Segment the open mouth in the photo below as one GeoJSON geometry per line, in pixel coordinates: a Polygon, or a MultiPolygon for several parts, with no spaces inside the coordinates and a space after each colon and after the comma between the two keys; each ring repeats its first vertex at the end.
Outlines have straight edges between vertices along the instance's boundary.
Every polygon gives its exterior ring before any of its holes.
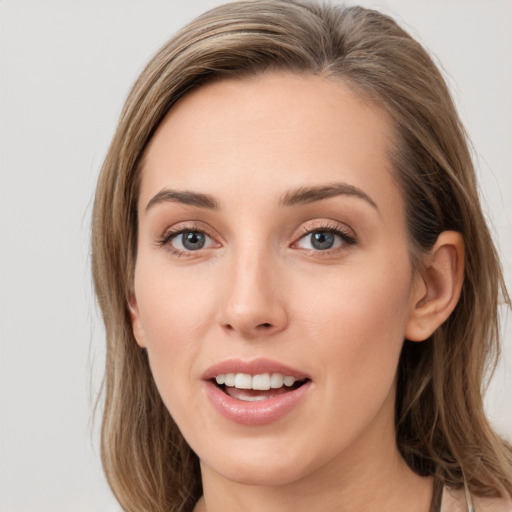
{"type": "Polygon", "coordinates": [[[218,375],[211,381],[226,394],[232,398],[244,401],[257,401],[266,400],[292,391],[297,389],[310,380],[308,379],[297,379],[293,376],[289,376],[278,373],[268,373],[252,375],[244,373],[227,373],[218,375]]]}
{"type": "Polygon", "coordinates": [[[307,400],[311,393],[313,381],[311,377],[302,371],[270,359],[260,358],[249,361],[234,358],[215,364],[203,373],[202,378],[206,384],[205,391],[207,396],[215,410],[223,417],[231,422],[251,427],[269,425],[285,417],[307,400]]]}

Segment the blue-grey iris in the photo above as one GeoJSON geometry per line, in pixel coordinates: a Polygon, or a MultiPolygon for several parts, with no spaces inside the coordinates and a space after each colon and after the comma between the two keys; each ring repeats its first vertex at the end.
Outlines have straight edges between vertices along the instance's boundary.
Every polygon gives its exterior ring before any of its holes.
{"type": "Polygon", "coordinates": [[[189,231],[182,233],[182,243],[184,248],[191,251],[201,249],[205,244],[205,236],[203,233],[196,231],[189,231]]]}
{"type": "Polygon", "coordinates": [[[333,233],[325,231],[315,232],[311,234],[311,244],[315,249],[320,250],[326,250],[332,248],[334,244],[335,239],[335,235],[333,233]]]}

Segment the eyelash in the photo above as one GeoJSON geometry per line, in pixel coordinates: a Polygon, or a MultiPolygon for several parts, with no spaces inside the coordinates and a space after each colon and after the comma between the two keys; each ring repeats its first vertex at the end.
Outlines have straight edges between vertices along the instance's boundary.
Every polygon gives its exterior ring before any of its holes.
{"type": "Polygon", "coordinates": [[[340,237],[342,243],[341,247],[331,248],[326,250],[310,249],[302,249],[320,256],[326,256],[331,255],[334,253],[345,251],[350,246],[356,245],[357,241],[354,235],[348,230],[342,228],[336,224],[330,224],[324,221],[312,226],[311,225],[302,227],[300,235],[292,245],[296,244],[307,236],[316,233],[329,233],[334,235],[340,237]]]}
{"type": "Polygon", "coordinates": [[[187,232],[200,233],[213,240],[213,238],[203,229],[195,225],[186,225],[180,224],[179,226],[168,229],[163,234],[157,241],[157,245],[164,248],[173,254],[179,257],[186,256],[184,257],[191,256],[200,251],[182,250],[177,249],[171,245],[171,242],[174,238],[187,232]]]}
{"type": "MultiPolygon", "coordinates": [[[[342,243],[341,247],[331,248],[325,250],[313,249],[301,249],[304,251],[317,255],[322,256],[346,250],[348,246],[356,245],[357,239],[347,230],[343,229],[338,225],[323,222],[316,225],[302,227],[300,236],[290,245],[292,247],[309,235],[316,233],[330,233],[341,238],[342,243]]],[[[208,234],[205,230],[195,225],[181,225],[168,229],[157,241],[157,245],[166,249],[173,254],[179,257],[185,256],[186,257],[192,256],[202,250],[200,248],[196,251],[190,250],[179,250],[172,246],[170,242],[176,237],[188,232],[200,233],[213,240],[213,237],[208,234]]]]}

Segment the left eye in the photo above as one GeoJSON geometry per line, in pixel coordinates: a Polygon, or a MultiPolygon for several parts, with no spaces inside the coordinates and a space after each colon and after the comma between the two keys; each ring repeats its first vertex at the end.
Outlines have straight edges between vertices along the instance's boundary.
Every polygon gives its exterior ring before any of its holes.
{"type": "Polygon", "coordinates": [[[169,244],[175,249],[179,251],[196,251],[201,249],[210,247],[213,241],[210,237],[203,232],[190,230],[184,230],[172,237],[169,244]]]}
{"type": "Polygon", "coordinates": [[[352,243],[348,236],[331,230],[316,230],[308,233],[299,239],[296,245],[302,249],[324,251],[340,247],[345,243],[352,243]]]}

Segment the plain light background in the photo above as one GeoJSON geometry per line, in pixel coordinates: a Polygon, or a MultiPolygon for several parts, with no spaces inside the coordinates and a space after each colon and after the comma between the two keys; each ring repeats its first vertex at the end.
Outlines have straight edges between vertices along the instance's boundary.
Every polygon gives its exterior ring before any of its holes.
{"type": "MultiPolygon", "coordinates": [[[[89,223],[95,181],[127,92],[148,58],[181,26],[219,1],[109,0],[0,0],[0,337],[0,512],[105,512],[119,510],[106,485],[100,468],[97,429],[91,419],[94,394],[99,388],[103,362],[103,333],[92,294],[89,267],[89,223]]],[[[372,0],[361,2],[392,14],[429,48],[442,64],[475,148],[484,200],[497,237],[509,286],[512,290],[512,60],[512,2],[508,0],[372,0]]],[[[498,431],[512,442],[512,332],[510,320],[505,331],[504,357],[487,396],[488,412],[498,431]]]]}

